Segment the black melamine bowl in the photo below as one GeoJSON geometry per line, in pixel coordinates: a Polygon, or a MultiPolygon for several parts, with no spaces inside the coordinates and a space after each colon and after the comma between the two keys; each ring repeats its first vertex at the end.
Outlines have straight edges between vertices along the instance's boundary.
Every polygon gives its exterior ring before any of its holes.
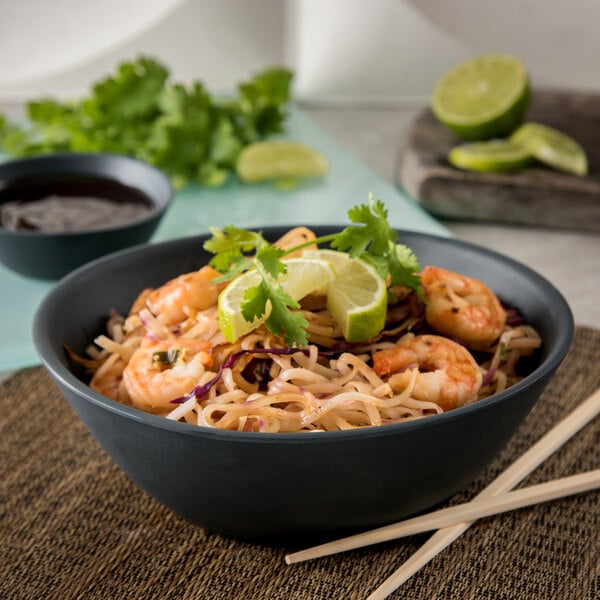
{"type": "MultiPolygon", "coordinates": [[[[141,289],[159,285],[175,275],[199,268],[210,258],[202,249],[202,236],[131,249],[94,261],[62,279],[43,301],[35,317],[34,339],[37,352],[67,401],[102,447],[133,481],[177,514],[208,530],[247,540],[267,540],[304,535],[333,534],[385,524],[428,509],[466,487],[490,464],[529,412],[570,346],[573,330],[572,313],[562,296],[549,282],[525,266],[493,252],[452,239],[401,231],[398,239],[412,247],[423,265],[434,264],[485,280],[509,303],[519,308],[544,339],[535,370],[515,386],[483,401],[446,413],[400,424],[338,432],[277,434],[218,431],[163,419],[122,405],[91,390],[70,368],[62,346],[66,343],[79,353],[99,333],[110,308],[126,311],[141,289]]],[[[277,240],[285,228],[265,228],[265,236],[277,240]]],[[[318,234],[338,231],[342,228],[314,227],[318,234]]]]}
{"type": "Polygon", "coordinates": [[[133,202],[144,207],[143,213],[131,220],[96,229],[89,228],[72,231],[46,231],[11,229],[3,226],[0,218],[0,262],[10,269],[27,276],[46,279],[57,279],[79,266],[103,255],[149,241],[172,199],[173,189],[167,176],[157,169],[143,162],[125,156],[108,154],[83,154],[69,153],[14,160],[0,164],[0,211],[10,203],[38,200],[52,196],[88,197],[92,196],[111,200],[115,205],[115,214],[119,213],[124,204],[133,202]]]}

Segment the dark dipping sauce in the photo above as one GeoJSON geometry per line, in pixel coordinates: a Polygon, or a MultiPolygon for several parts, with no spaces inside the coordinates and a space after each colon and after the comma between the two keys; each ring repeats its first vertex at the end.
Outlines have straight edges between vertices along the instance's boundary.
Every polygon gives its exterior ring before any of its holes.
{"type": "Polygon", "coordinates": [[[152,200],[140,191],[111,180],[86,177],[69,178],[54,176],[37,179],[24,179],[0,190],[0,226],[6,230],[57,233],[107,229],[136,221],[151,213],[154,207],[152,200]]]}

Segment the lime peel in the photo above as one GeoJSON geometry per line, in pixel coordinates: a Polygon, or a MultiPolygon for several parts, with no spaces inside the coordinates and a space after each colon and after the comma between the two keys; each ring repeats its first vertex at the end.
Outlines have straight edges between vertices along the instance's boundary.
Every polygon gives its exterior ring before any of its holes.
{"type": "Polygon", "coordinates": [[[549,126],[534,122],[527,122],[522,125],[511,135],[511,141],[525,147],[528,152],[540,162],[555,169],[581,176],[585,176],[588,171],[588,163],[586,154],[582,146],[570,136],[549,126]]]}
{"type": "Polygon", "coordinates": [[[483,172],[513,172],[529,166],[533,161],[533,157],[525,147],[513,141],[501,139],[488,140],[490,141],[465,143],[451,149],[448,155],[448,161],[454,166],[461,169],[483,172]]]}

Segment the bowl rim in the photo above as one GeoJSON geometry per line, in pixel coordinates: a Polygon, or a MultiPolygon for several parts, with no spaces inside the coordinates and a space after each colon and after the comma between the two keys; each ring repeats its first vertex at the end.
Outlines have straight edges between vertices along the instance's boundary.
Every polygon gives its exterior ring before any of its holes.
{"type": "MultiPolygon", "coordinates": [[[[468,414],[485,410],[514,396],[552,374],[565,357],[573,339],[575,325],[571,309],[563,295],[551,282],[531,268],[516,260],[497,252],[463,240],[416,231],[393,228],[399,237],[406,235],[428,240],[450,244],[471,252],[475,252],[506,264],[511,268],[526,273],[528,278],[544,288],[550,296],[549,301],[556,305],[564,318],[560,323],[560,335],[557,342],[541,364],[520,381],[499,393],[450,411],[418,419],[380,426],[369,426],[348,430],[321,432],[272,433],[266,432],[245,432],[217,429],[175,421],[125,405],[104,396],[89,387],[72,373],[60,360],[43,335],[43,322],[62,287],[103,263],[117,261],[126,255],[141,254],[150,246],[157,250],[168,245],[200,243],[211,235],[204,233],[170,240],[154,244],[142,244],[109,254],[87,263],[68,274],[49,292],[38,307],[33,321],[33,335],[35,348],[43,364],[55,380],[75,394],[108,411],[147,425],[181,434],[212,438],[233,443],[302,443],[306,444],[326,442],[333,443],[366,438],[394,436],[420,428],[437,427],[468,414]]],[[[276,230],[286,230],[296,225],[254,227],[250,229],[265,233],[276,230]]],[[[307,227],[315,229],[341,230],[345,225],[303,224],[307,227]]]]}
{"type": "Polygon", "coordinates": [[[0,225],[0,235],[25,239],[30,238],[38,239],[63,237],[70,238],[85,235],[107,234],[124,231],[153,221],[167,210],[173,199],[175,191],[170,179],[165,172],[147,162],[130,156],[107,152],[63,152],[58,153],[11,159],[0,164],[0,191],[10,187],[11,182],[35,176],[41,180],[47,176],[58,178],[62,176],[78,175],[93,177],[116,183],[140,191],[151,202],[150,210],[130,221],[124,223],[98,229],[80,229],[72,231],[29,231],[6,229],[0,225]],[[133,183],[123,174],[110,172],[117,165],[128,165],[139,170],[146,177],[153,178],[152,193],[144,192],[137,183],[133,183]],[[65,166],[68,160],[69,166],[65,166]]]}

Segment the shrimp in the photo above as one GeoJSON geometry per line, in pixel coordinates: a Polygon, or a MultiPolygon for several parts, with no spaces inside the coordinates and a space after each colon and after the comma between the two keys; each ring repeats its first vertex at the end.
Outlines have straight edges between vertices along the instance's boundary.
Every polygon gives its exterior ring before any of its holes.
{"type": "Polygon", "coordinates": [[[195,387],[206,370],[205,367],[212,365],[213,359],[209,352],[211,348],[210,343],[204,340],[185,338],[167,341],[144,338],[141,345],[134,353],[123,371],[123,383],[132,403],[135,407],[147,410],[157,408],[172,408],[171,401],[186,395],[195,387]]]}
{"type": "Polygon", "coordinates": [[[473,350],[483,350],[495,342],[503,331],[506,320],[506,314],[495,293],[479,280],[437,267],[428,266],[423,269],[421,276],[427,302],[425,317],[428,324],[437,331],[462,342],[473,350]]]}
{"type": "Polygon", "coordinates": [[[307,249],[313,250],[317,250],[318,248],[316,244],[304,245],[305,244],[316,239],[316,235],[312,230],[305,227],[299,226],[290,230],[275,242],[274,245],[282,249],[286,250],[302,244],[302,249],[293,252],[286,255],[287,258],[297,257],[302,256],[302,252],[307,249]]]}
{"type": "Polygon", "coordinates": [[[186,310],[200,311],[210,307],[216,305],[220,288],[212,282],[220,274],[209,265],[203,267],[198,271],[184,274],[171,280],[148,294],[146,298],[146,304],[153,314],[158,315],[166,326],[181,322],[188,316],[186,310]]]}
{"type": "Polygon", "coordinates": [[[419,400],[433,402],[439,405],[444,411],[451,410],[477,399],[478,393],[482,383],[482,372],[472,355],[465,347],[445,337],[434,335],[417,335],[407,334],[395,346],[378,351],[373,356],[373,368],[378,376],[391,375],[387,381],[394,391],[404,391],[414,381],[412,396],[419,400]]]}

